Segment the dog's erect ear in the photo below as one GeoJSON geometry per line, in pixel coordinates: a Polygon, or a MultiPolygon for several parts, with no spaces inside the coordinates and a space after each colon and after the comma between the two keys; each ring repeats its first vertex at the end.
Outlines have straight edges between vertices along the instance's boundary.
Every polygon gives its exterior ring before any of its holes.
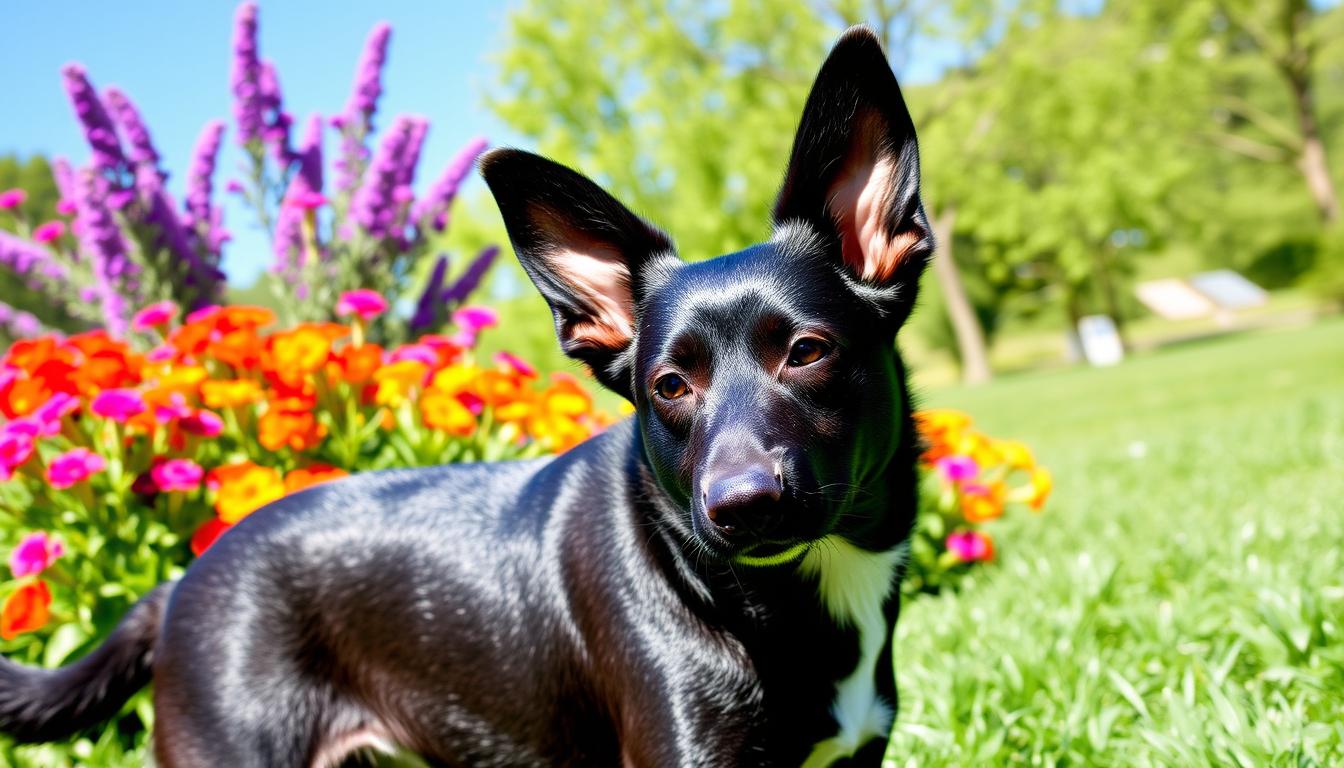
{"type": "Polygon", "coordinates": [[[903,285],[902,294],[909,297],[933,249],[933,237],[919,197],[919,159],[914,126],[893,73],[873,32],[863,26],[846,30],[825,61],[809,94],[794,142],[789,166],[774,210],[775,225],[800,219],[836,236],[844,262],[864,282],[884,286],[903,285]]]}
{"type": "Polygon", "coordinates": [[[639,272],[652,259],[673,256],[669,237],[630,211],[590,179],[553,161],[520,150],[498,149],[484,156],[480,168],[501,212],[512,243],[522,265],[552,309],[563,352],[586,363],[602,383],[629,398],[629,351],[636,323],[635,307],[639,297],[639,272]]]}

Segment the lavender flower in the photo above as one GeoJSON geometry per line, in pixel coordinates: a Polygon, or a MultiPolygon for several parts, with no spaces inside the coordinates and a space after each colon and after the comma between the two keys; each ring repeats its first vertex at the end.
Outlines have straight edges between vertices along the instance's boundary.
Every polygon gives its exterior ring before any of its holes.
{"type": "Polygon", "coordinates": [[[86,139],[92,149],[94,168],[100,171],[119,172],[124,166],[126,161],[114,125],[105,107],[87,78],[84,68],[78,64],[70,63],[62,69],[64,85],[77,116],[84,130],[86,139]]]}
{"type": "Polygon", "coordinates": [[[0,330],[4,331],[12,338],[30,338],[41,334],[46,330],[40,321],[33,315],[25,311],[17,309],[0,301],[0,330]]]}
{"type": "Polygon", "coordinates": [[[352,91],[343,116],[344,126],[355,122],[361,134],[366,135],[373,130],[372,119],[376,111],[378,100],[382,93],[381,74],[385,63],[392,29],[388,22],[380,22],[371,29],[357,68],[352,91]]]}
{"type": "Polygon", "coordinates": [[[257,38],[257,5],[251,1],[241,4],[236,13],[233,43],[234,57],[231,75],[231,87],[235,98],[234,113],[238,128],[238,142],[243,145],[263,138],[264,120],[264,98],[261,90],[262,66],[259,56],[257,38]]]}
{"type": "Polygon", "coordinates": [[[488,148],[489,142],[483,137],[477,137],[462,148],[445,169],[443,173],[423,198],[417,202],[412,214],[412,221],[422,227],[431,226],[437,231],[443,231],[446,227],[450,208],[464,180],[470,173],[480,155],[488,148]]]}
{"type": "Polygon", "coordinates": [[[272,61],[264,59],[261,63],[261,75],[258,82],[264,125],[263,137],[272,148],[277,164],[286,165],[294,159],[289,145],[292,116],[283,110],[283,99],[277,71],[272,61]]]}
{"type": "Polygon", "coordinates": [[[62,265],[53,260],[49,251],[30,242],[0,230],[0,266],[6,267],[17,276],[26,278],[29,285],[33,287],[42,287],[42,281],[57,282],[66,279],[66,270],[62,265]]]}
{"type": "Polygon", "coordinates": [[[122,291],[134,294],[138,268],[130,259],[127,246],[107,204],[108,182],[90,168],[77,176],[76,195],[81,246],[91,263],[96,281],[93,293],[100,304],[105,325],[114,336],[124,333],[128,325],[127,307],[122,291]]]}
{"type": "Polygon", "coordinates": [[[192,161],[186,175],[185,224],[196,229],[200,238],[209,243],[208,250],[216,252],[218,247],[210,235],[214,221],[212,209],[213,176],[225,126],[221,120],[211,120],[203,127],[192,154],[192,161]]]}
{"type": "Polygon", "coordinates": [[[353,198],[351,210],[354,219],[366,233],[377,238],[386,238],[397,234],[409,190],[403,182],[414,172],[407,169],[408,163],[413,163],[418,152],[417,135],[423,140],[424,122],[420,117],[400,116],[394,120],[375,155],[362,185],[353,198]]]}
{"type": "Polygon", "coordinates": [[[123,135],[130,147],[128,158],[134,164],[142,164],[157,168],[160,157],[154,146],[147,128],[136,107],[122,91],[114,87],[109,87],[104,90],[104,101],[119,124],[123,135]]]}
{"type": "Polygon", "coordinates": [[[448,265],[448,259],[446,255],[440,255],[417,303],[415,311],[410,321],[410,329],[413,336],[419,335],[431,329],[439,319],[440,299],[448,265]]]}
{"type": "Polygon", "coordinates": [[[308,122],[300,149],[294,156],[299,164],[298,171],[290,182],[277,217],[273,245],[276,259],[272,272],[285,277],[295,277],[304,264],[305,248],[303,225],[304,217],[324,202],[321,195],[322,183],[322,118],[314,114],[308,122]]]}
{"type": "Polygon", "coordinates": [[[75,211],[75,182],[74,173],[67,159],[57,156],[52,162],[53,179],[60,194],[60,198],[57,204],[57,212],[63,215],[72,215],[75,211]]]}
{"type": "Polygon", "coordinates": [[[499,252],[499,246],[490,245],[482,250],[453,285],[442,294],[441,302],[445,304],[456,304],[464,302],[480,284],[499,252]]]}
{"type": "Polygon", "coordinates": [[[386,58],[392,28],[385,22],[380,22],[371,30],[356,71],[353,88],[344,113],[331,121],[342,132],[341,157],[334,163],[338,173],[335,184],[337,191],[344,192],[353,190],[359,182],[369,158],[365,140],[373,130],[373,119],[382,90],[381,75],[386,58]]]}

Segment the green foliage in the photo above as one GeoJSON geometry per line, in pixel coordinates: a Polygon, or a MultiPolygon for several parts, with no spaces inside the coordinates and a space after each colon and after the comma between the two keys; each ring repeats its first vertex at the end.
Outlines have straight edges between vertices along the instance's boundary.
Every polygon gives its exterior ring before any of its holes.
{"type": "MultiPolygon", "coordinates": [[[[36,154],[23,161],[13,154],[0,156],[0,191],[16,188],[22,189],[28,194],[24,204],[15,211],[0,210],[0,229],[24,236],[29,235],[29,227],[60,218],[55,208],[60,196],[53,179],[50,166],[45,157],[36,154]]],[[[80,325],[57,305],[44,299],[44,294],[9,276],[6,270],[0,277],[0,302],[31,312],[48,327],[69,330],[76,330],[80,325]]],[[[9,341],[0,329],[0,343],[9,341]]]]}
{"type": "Polygon", "coordinates": [[[898,626],[896,661],[902,703],[888,765],[1325,766],[1344,762],[1344,594],[1340,588],[1344,462],[1344,324],[1337,320],[1311,329],[1227,338],[1135,359],[1114,370],[1076,369],[1001,379],[992,386],[930,393],[929,403],[973,412],[988,431],[1024,438],[1059,478],[1047,522],[1010,517],[990,528],[1004,544],[999,566],[974,572],[958,592],[908,602],[898,626]]]}

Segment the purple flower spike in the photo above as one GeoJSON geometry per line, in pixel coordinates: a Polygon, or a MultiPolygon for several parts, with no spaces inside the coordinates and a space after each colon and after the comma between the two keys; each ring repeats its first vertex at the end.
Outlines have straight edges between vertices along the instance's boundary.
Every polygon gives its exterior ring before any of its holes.
{"type": "Polygon", "coordinates": [[[32,243],[0,230],[0,264],[12,271],[15,275],[26,278],[30,284],[36,282],[39,286],[41,282],[34,279],[38,276],[52,282],[63,280],[66,274],[65,269],[51,258],[51,254],[47,250],[32,243]]]}
{"type": "Polygon", "coordinates": [[[114,87],[109,87],[104,90],[104,101],[121,128],[122,134],[130,148],[128,158],[132,163],[146,165],[157,168],[160,157],[154,146],[148,130],[137,108],[122,91],[114,87]]]}
{"type": "Polygon", "coordinates": [[[282,93],[276,69],[272,61],[263,59],[258,83],[264,127],[263,137],[271,147],[278,164],[286,165],[294,158],[290,147],[290,130],[293,121],[292,116],[284,112],[282,93]]]}
{"type": "Polygon", "coordinates": [[[95,279],[94,292],[95,300],[100,303],[106,327],[114,335],[124,334],[129,322],[123,290],[133,295],[138,268],[129,258],[127,246],[107,204],[108,182],[91,169],[83,172],[77,177],[76,196],[81,246],[93,269],[95,279]]]}
{"type": "Polygon", "coordinates": [[[235,98],[234,113],[238,128],[238,142],[243,145],[263,138],[264,120],[264,107],[260,83],[262,76],[262,66],[259,56],[257,38],[257,5],[251,1],[239,6],[236,14],[233,44],[234,58],[231,75],[231,88],[235,98]]]}
{"type": "Polygon", "coordinates": [[[118,172],[126,162],[114,125],[105,107],[87,78],[86,72],[81,65],[72,63],[65,66],[62,71],[64,85],[93,153],[93,165],[98,171],[118,172]]]}
{"type": "Polygon", "coordinates": [[[409,161],[413,164],[418,148],[416,144],[417,135],[423,140],[423,119],[407,116],[400,116],[394,120],[372,161],[363,183],[353,199],[351,209],[354,219],[366,233],[377,238],[385,238],[398,234],[397,229],[401,225],[406,205],[404,180],[414,173],[406,168],[409,161]]]}
{"type": "Polygon", "coordinates": [[[342,119],[343,125],[350,125],[353,120],[359,127],[361,134],[366,135],[373,130],[372,119],[376,111],[378,100],[382,93],[381,74],[385,63],[392,29],[388,22],[380,22],[372,28],[368,37],[356,71],[353,88],[342,119]]]}
{"type": "Polygon", "coordinates": [[[56,157],[51,163],[53,178],[60,195],[60,199],[57,204],[57,212],[63,215],[72,215],[75,211],[75,180],[74,173],[67,159],[63,157],[56,157]]]}
{"type": "Polygon", "coordinates": [[[440,255],[437,259],[433,270],[417,303],[416,309],[410,321],[410,327],[413,336],[419,335],[431,329],[438,321],[441,304],[440,299],[448,265],[448,259],[446,255],[440,255]]]}
{"type": "Polygon", "coordinates": [[[425,197],[418,202],[412,214],[412,220],[420,226],[431,226],[437,231],[443,231],[446,227],[449,210],[463,182],[471,172],[477,160],[490,145],[484,137],[477,137],[462,148],[446,168],[425,197]]]}
{"type": "MultiPolygon", "coordinates": [[[[187,172],[185,208],[187,225],[196,229],[198,233],[208,233],[213,223],[213,176],[225,127],[221,120],[211,120],[203,127],[193,151],[191,164],[187,172]]],[[[202,239],[212,240],[207,234],[202,239]]]]}
{"type": "Polygon", "coordinates": [[[491,245],[483,249],[453,285],[443,293],[441,302],[445,304],[459,304],[465,301],[480,284],[499,252],[499,247],[491,245]]]}
{"type": "Polygon", "coordinates": [[[324,201],[322,197],[322,137],[323,123],[320,116],[314,114],[308,121],[301,146],[295,157],[299,164],[298,171],[290,182],[277,217],[273,244],[276,260],[271,271],[285,277],[297,277],[297,272],[305,264],[303,221],[307,211],[320,206],[324,201]]]}
{"type": "Polygon", "coordinates": [[[0,301],[0,329],[12,338],[18,339],[35,337],[43,333],[45,329],[39,320],[31,314],[25,311],[17,309],[0,301]]]}

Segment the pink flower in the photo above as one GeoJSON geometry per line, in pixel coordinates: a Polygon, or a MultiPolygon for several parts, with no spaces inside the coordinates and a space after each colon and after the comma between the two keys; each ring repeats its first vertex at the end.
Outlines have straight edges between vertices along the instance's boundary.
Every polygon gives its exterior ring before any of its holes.
{"type": "Polygon", "coordinates": [[[993,560],[995,552],[992,539],[986,534],[978,531],[958,531],[948,535],[946,539],[947,550],[963,562],[987,562],[993,560]]]}
{"type": "Polygon", "coordinates": [[[62,418],[78,410],[80,401],[75,396],[62,392],[54,393],[44,404],[35,409],[32,415],[40,425],[40,435],[45,436],[52,436],[60,433],[62,418]]]}
{"type": "Polygon", "coordinates": [[[392,352],[388,359],[388,363],[395,363],[407,360],[412,360],[420,362],[432,368],[439,365],[439,355],[430,345],[420,343],[402,345],[392,352]]]}
{"type": "Polygon", "coordinates": [[[64,553],[64,547],[61,542],[42,530],[25,536],[10,554],[9,564],[14,577],[20,578],[41,573],[55,563],[64,553]]]}
{"type": "Polygon", "coordinates": [[[211,304],[213,305],[207,305],[193,311],[186,315],[185,320],[186,324],[192,324],[209,319],[222,309],[219,305],[211,304]]]}
{"type": "Polygon", "coordinates": [[[170,345],[165,344],[155,347],[146,353],[146,360],[153,363],[158,363],[171,361],[176,354],[176,349],[170,345]]]}
{"type": "Polygon", "coordinates": [[[496,326],[498,322],[498,313],[490,307],[476,305],[461,307],[453,313],[453,320],[462,330],[473,337],[484,329],[496,326]]]}
{"type": "Polygon", "coordinates": [[[78,207],[76,202],[73,200],[62,198],[57,202],[56,209],[59,214],[68,216],[73,215],[77,212],[78,207]]]}
{"type": "Polygon", "coordinates": [[[226,182],[225,191],[230,194],[242,195],[245,194],[246,190],[243,184],[239,181],[235,179],[231,179],[226,182]]]}
{"type": "Polygon", "coordinates": [[[939,474],[948,482],[959,483],[974,479],[979,469],[975,461],[970,457],[958,455],[944,456],[936,461],[935,467],[939,474]]]}
{"type": "Polygon", "coordinates": [[[525,361],[506,351],[499,351],[494,357],[495,362],[505,366],[521,376],[528,378],[534,378],[538,375],[536,369],[525,361]]]}
{"type": "Polygon", "coordinates": [[[358,315],[362,320],[367,321],[386,311],[388,307],[387,301],[376,291],[369,289],[359,289],[345,292],[341,295],[336,307],[337,314],[341,316],[358,315]]]}
{"type": "Polygon", "coordinates": [[[309,190],[291,193],[285,197],[284,205],[308,211],[316,210],[328,202],[326,198],[320,193],[309,190]]]}
{"type": "Polygon", "coordinates": [[[214,437],[220,434],[223,428],[223,421],[219,416],[209,410],[199,410],[181,419],[178,424],[182,430],[190,434],[206,437],[214,437]]]}
{"type": "Polygon", "coordinates": [[[0,430],[0,481],[9,480],[14,471],[33,456],[35,448],[35,439],[40,433],[42,427],[33,419],[19,419],[6,423],[0,430]]]}
{"type": "Polygon", "coordinates": [[[164,300],[145,307],[135,314],[132,320],[132,329],[139,331],[145,331],[152,328],[169,324],[178,315],[178,306],[170,300],[164,300]]]}
{"type": "Polygon", "coordinates": [[[204,471],[201,466],[189,459],[171,459],[155,465],[150,472],[151,477],[157,487],[162,491],[189,491],[199,487],[204,476],[204,471]]]}
{"type": "Polygon", "coordinates": [[[46,222],[35,227],[32,233],[32,239],[39,243],[48,243],[58,239],[65,233],[65,224],[58,220],[54,220],[46,222]]]}
{"type": "Polygon", "coordinates": [[[108,389],[98,394],[91,403],[91,409],[93,413],[116,422],[123,423],[146,410],[146,405],[138,392],[128,389],[108,389]]]}
{"type": "Polygon", "coordinates": [[[192,410],[186,405],[185,398],[179,393],[173,392],[167,404],[155,406],[155,420],[161,424],[166,424],[175,419],[186,418],[192,414],[192,410]]]}
{"type": "Polygon", "coordinates": [[[27,197],[27,193],[23,189],[17,188],[13,188],[0,192],[0,210],[11,210],[17,208],[23,204],[27,197]]]}
{"type": "Polygon", "coordinates": [[[86,480],[92,475],[105,469],[106,463],[103,457],[83,447],[78,447],[54,458],[48,466],[46,476],[52,487],[58,489],[64,489],[86,480]]]}

